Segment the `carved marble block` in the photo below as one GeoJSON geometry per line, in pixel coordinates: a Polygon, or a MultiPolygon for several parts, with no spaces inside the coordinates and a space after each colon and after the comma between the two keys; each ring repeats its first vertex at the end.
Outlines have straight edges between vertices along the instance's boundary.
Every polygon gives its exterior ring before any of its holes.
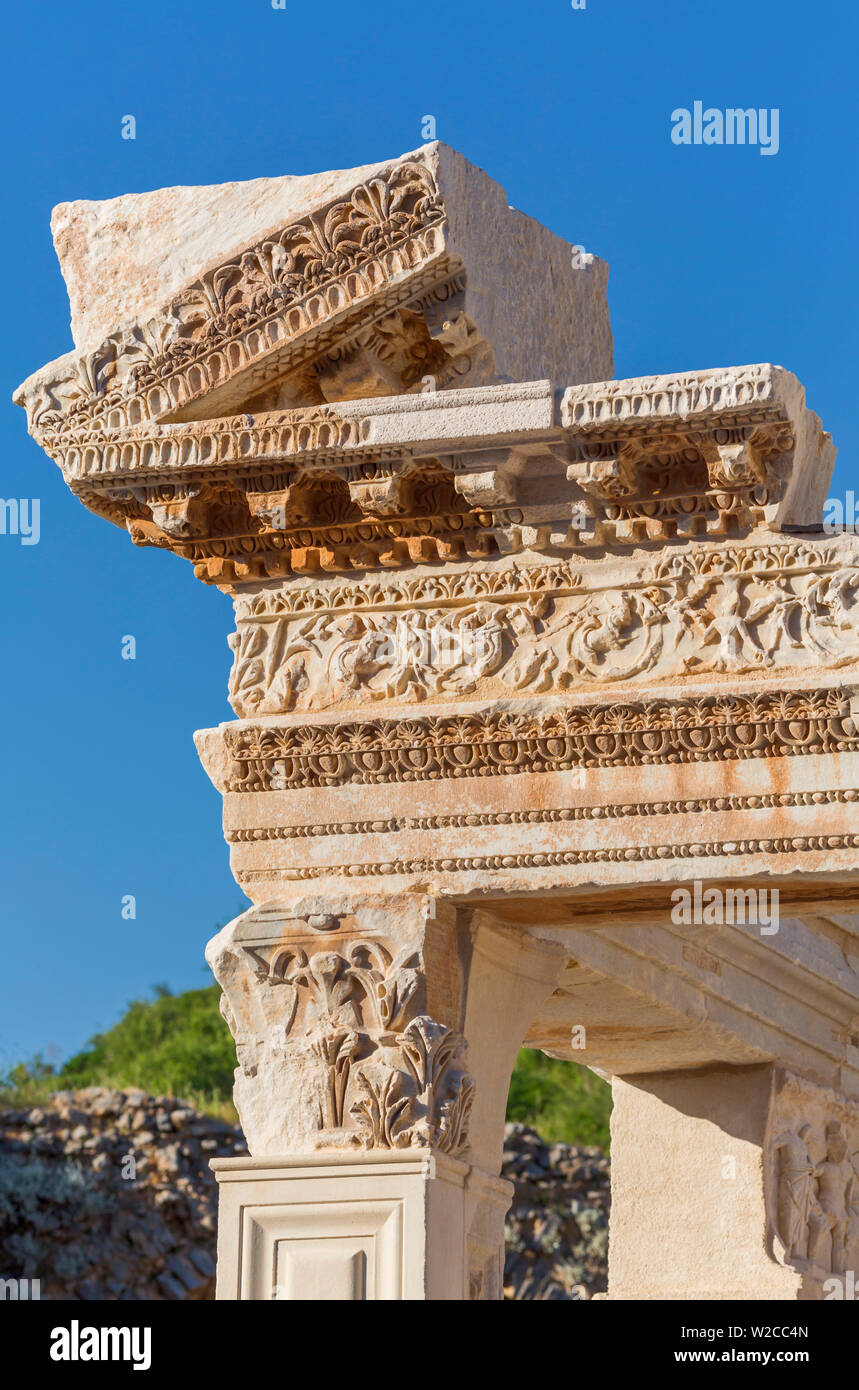
{"type": "Polygon", "coordinates": [[[740,1296],[726,1240],[764,1252],[752,1280],[775,1297],[805,1296],[854,1259],[859,970],[859,541],[819,527],[836,451],[793,374],[767,362],[613,381],[605,267],[510,207],[502,189],[452,150],[434,145],[363,169],[62,205],[53,228],[71,299],[75,350],[32,375],[17,391],[32,432],[82,502],[142,545],[171,550],[235,602],[228,691],[235,719],[196,735],[200,758],[222,797],[233,874],[253,905],[208,946],[239,1056],[235,1093],[254,1163],[222,1166],[221,1297],[292,1297],[301,1285],[339,1297],[498,1297],[505,1191],[497,1178],[508,1080],[521,1040],[616,1078],[618,1149],[612,1255],[617,1297],[740,1296]],[[780,894],[781,918],[768,936],[753,921],[675,924],[671,890],[703,883],[712,889],[780,894]],[[693,1096],[721,1135],[751,1106],[744,1185],[696,1202],[696,1157],[713,1148],[693,1096]],[[675,1172],[698,1235],[640,1261],[648,1184],[669,1192],[675,1172]],[[782,1070],[831,1099],[768,1130],[782,1070]],[[656,1139],[638,1167],[630,1136],[670,1116],[676,1143],[656,1139]],[[323,1193],[337,1191],[344,1224],[332,1229],[323,1193]],[[370,1191],[391,1210],[373,1224],[370,1191]],[[724,1258],[693,1263],[713,1240],[724,1258]]]}

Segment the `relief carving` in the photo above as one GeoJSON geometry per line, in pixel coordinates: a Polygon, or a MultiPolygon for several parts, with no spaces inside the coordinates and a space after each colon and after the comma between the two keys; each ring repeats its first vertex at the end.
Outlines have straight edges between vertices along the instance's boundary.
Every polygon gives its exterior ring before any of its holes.
{"type": "Polygon", "coordinates": [[[491,695],[558,692],[593,683],[620,682],[647,674],[652,681],[704,674],[742,674],[768,669],[837,668],[859,660],[859,567],[844,567],[828,573],[780,573],[770,577],[726,573],[642,581],[583,594],[541,592],[521,599],[489,598],[472,604],[418,601],[405,611],[377,611],[357,605],[346,616],[335,613],[313,619],[283,615],[273,620],[248,616],[249,606],[240,609],[229,695],[239,716],[371,701],[455,698],[478,691],[491,695]]]}
{"type": "Polygon", "coordinates": [[[859,750],[859,732],[852,716],[849,695],[836,688],[817,691],[709,696],[681,701],[659,701],[572,707],[538,716],[525,712],[488,710],[484,713],[408,720],[386,719],[324,726],[295,724],[288,727],[226,728],[224,738],[231,765],[225,786],[229,791],[261,791],[480,776],[497,776],[592,767],[731,760],[859,750]]]}
{"type": "MultiPolygon", "coordinates": [[[[737,535],[795,516],[793,478],[811,469],[818,489],[834,454],[792,377],[768,366],[731,369],[709,390],[712,373],[690,373],[679,396],[687,409],[661,409],[677,405],[672,377],[571,388],[559,415],[540,410],[521,441],[509,443],[509,426],[527,396],[528,385],[489,387],[485,406],[506,416],[492,431],[477,396],[461,406],[461,437],[450,437],[445,388],[469,379],[492,380],[491,352],[456,304],[461,292],[456,272],[434,315],[435,285],[351,326],[340,316],[350,294],[337,281],[337,306],[324,303],[326,285],[308,292],[318,311],[312,330],[316,353],[289,364],[287,350],[299,306],[290,303],[255,328],[240,327],[291,291],[289,230],[219,267],[169,309],[142,368],[149,329],[135,328],[121,383],[87,357],[61,410],[56,383],[23,389],[33,430],[84,504],[126,528],[136,544],[162,546],[191,561],[199,579],[231,589],[244,583],[318,572],[376,570],[525,553],[592,553],[608,546],[737,535]],[[401,411],[374,412],[370,400],[380,395],[420,400],[405,425],[401,411]],[[238,326],[238,337],[210,352],[208,335],[238,326]],[[193,303],[212,307],[212,317],[181,318],[193,303]]],[[[317,248],[304,267],[311,278],[339,266],[341,252],[364,256],[373,224],[353,210],[317,219],[302,236],[317,248]]],[[[400,193],[422,208],[421,176],[402,165],[400,193]]],[[[374,193],[367,205],[391,211],[390,199],[374,193]]],[[[360,271],[343,272],[351,294],[360,271]]]]}
{"type": "Polygon", "coordinates": [[[802,1125],[798,1132],[787,1130],[774,1141],[778,1158],[778,1233],[788,1262],[807,1264],[826,1273],[843,1274],[850,1270],[859,1271],[859,1148],[851,1154],[840,1122],[832,1121],[821,1130],[809,1124],[802,1125]]]}
{"type": "MultiPolygon", "coordinates": [[[[503,1218],[509,1192],[494,1178],[511,1059],[568,965],[600,1033],[657,1034],[658,1064],[684,1074],[714,1059],[760,1057],[776,1032],[769,998],[790,1001],[779,1034],[847,1089],[854,1042],[852,934],[836,909],[855,898],[857,699],[859,542],[819,531],[835,451],[792,374],[767,364],[613,381],[604,269],[517,213],[486,177],[437,145],[402,160],[301,185],[280,188],[277,204],[227,190],[179,220],[200,230],[176,256],[172,215],[141,232],[152,281],[135,285],[136,252],[88,245],[92,214],[80,211],[62,257],[78,283],[78,349],[44,368],[18,390],[31,430],[85,506],[126,530],[133,543],[171,551],[236,600],[229,699],[239,720],[197,736],[206,767],[222,793],[234,874],[257,905],[219,932],[208,951],[237,1053],[235,1097],[251,1153],[294,1170],[322,1168],[413,1169],[428,1187],[445,1168],[457,1201],[472,1298],[500,1295],[503,1218]],[[684,942],[684,958],[710,975],[705,992],[685,969],[677,992],[652,927],[666,880],[738,879],[744,870],[788,882],[794,903],[821,891],[815,953],[804,956],[805,918],[788,919],[779,942],[684,942]],[[611,921],[627,920],[643,941],[615,967],[611,921]],[[111,263],[116,300],[81,283],[111,263]],[[637,1002],[631,1029],[616,1026],[625,995],[637,1002]],[[263,235],[260,208],[277,206],[280,220],[263,235]],[[463,778],[519,778],[469,787],[463,778]]],[[[764,1150],[767,1233],[778,1259],[815,1274],[859,1272],[859,1109],[843,1098],[789,1077],[772,1099],[764,1150]]]]}
{"type": "Polygon", "coordinates": [[[778,1241],[777,1254],[785,1262],[820,1276],[859,1274],[859,1111],[842,1097],[816,1087],[795,1076],[783,1073],[777,1092],[769,1146],[771,1223],[778,1241]]]}
{"type": "Polygon", "coordinates": [[[54,382],[42,383],[27,401],[30,429],[47,445],[64,432],[77,432],[98,426],[111,429],[161,417],[174,407],[222,384],[229,373],[271,353],[276,346],[309,333],[334,286],[337,307],[377,297],[379,286],[426,260],[435,244],[426,238],[445,215],[430,169],[419,162],[396,165],[387,175],[355,188],[351,195],[288,225],[209,271],[187,287],[149,321],[110,335],[96,350],[80,357],[54,382]]]}
{"type": "Polygon", "coordinates": [[[314,1147],[403,1148],[430,1145],[456,1156],[466,1153],[474,1084],[462,1063],[465,1046],[462,1036],[422,1011],[423,972],[421,950],[376,939],[358,939],[317,951],[296,944],[244,947],[241,955],[221,954],[215,968],[229,1000],[225,1015],[236,1039],[239,1062],[236,1096],[240,1107],[244,1076],[258,1096],[260,1067],[274,1068],[281,1077],[280,1099],[294,1112],[286,1124],[314,1147]],[[265,1030],[252,1022],[257,1011],[268,1020],[265,1030]]]}

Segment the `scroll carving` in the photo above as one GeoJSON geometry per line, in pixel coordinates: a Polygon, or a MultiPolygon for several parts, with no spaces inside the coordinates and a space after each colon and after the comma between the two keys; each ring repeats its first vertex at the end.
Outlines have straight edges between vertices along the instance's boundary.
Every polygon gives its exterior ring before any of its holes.
{"type": "Polygon", "coordinates": [[[474,575],[472,585],[413,588],[411,603],[400,590],[316,591],[318,604],[330,610],[315,617],[301,616],[311,608],[308,594],[295,615],[275,603],[239,603],[229,699],[241,717],[387,700],[455,699],[467,694],[556,693],[593,684],[616,683],[644,677],[653,682],[703,674],[732,675],[771,670],[835,669],[859,661],[859,565],[842,563],[808,570],[801,549],[772,558],[769,573],[746,573],[726,566],[741,556],[724,555],[725,568],[707,573],[634,572],[626,585],[619,576],[614,586],[585,589],[582,574],[572,570],[499,571],[490,587],[474,575]],[[475,601],[464,602],[470,586],[475,601]]]}

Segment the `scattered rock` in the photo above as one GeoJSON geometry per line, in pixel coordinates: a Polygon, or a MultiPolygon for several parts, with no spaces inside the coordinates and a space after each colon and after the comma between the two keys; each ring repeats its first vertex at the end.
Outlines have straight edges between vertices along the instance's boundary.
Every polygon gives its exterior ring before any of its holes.
{"type": "Polygon", "coordinates": [[[521,1300],[581,1301],[607,1290],[608,1217],[610,1205],[610,1162],[598,1149],[560,1144],[546,1145],[535,1130],[520,1124],[506,1125],[502,1172],[516,1187],[506,1226],[507,1250],[504,1276],[505,1298],[521,1300]]]}
{"type": "MultiPolygon", "coordinates": [[[[43,1105],[26,1111],[0,1110],[0,1277],[40,1278],[42,1298],[57,1300],[197,1300],[214,1298],[218,1190],[208,1159],[247,1153],[241,1129],[198,1113],[181,1100],[89,1086],[79,1092],[59,1092],[43,1105]]],[[[581,1301],[606,1290],[609,1164],[600,1150],[545,1143],[532,1128],[516,1124],[506,1126],[502,1174],[514,1183],[515,1195],[507,1221],[506,1299],[581,1301]]]]}
{"type": "Polygon", "coordinates": [[[0,1110],[0,1276],[41,1279],[42,1298],[57,1300],[213,1299],[217,1187],[207,1162],[211,1156],[233,1156],[247,1151],[240,1130],[195,1112],[188,1104],[171,1097],[153,1097],[138,1089],[124,1091],[89,1086],[80,1091],[57,1093],[47,1104],[27,1111],[0,1110]],[[186,1137],[190,1124],[207,1144],[186,1137]]]}

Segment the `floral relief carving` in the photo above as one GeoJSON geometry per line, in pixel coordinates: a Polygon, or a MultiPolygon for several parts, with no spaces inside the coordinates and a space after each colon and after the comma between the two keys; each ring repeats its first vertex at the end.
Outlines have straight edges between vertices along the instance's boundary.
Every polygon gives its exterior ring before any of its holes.
{"type": "Polygon", "coordinates": [[[381,1032],[395,1031],[401,1026],[407,1008],[421,981],[418,954],[407,948],[394,955],[381,943],[367,940],[353,944],[348,951],[349,974],[362,987],[367,1009],[374,1026],[381,1032]]]}
{"type": "Polygon", "coordinates": [[[406,946],[397,950],[376,939],[361,939],[335,949],[312,952],[293,946],[271,949],[268,960],[261,948],[245,948],[256,968],[257,988],[287,990],[277,1014],[283,1062],[301,1069],[308,1060],[316,1070],[316,1142],[322,1145],[397,1148],[432,1144],[452,1154],[466,1150],[474,1083],[457,1062],[465,1046],[462,1037],[450,1028],[415,1010],[419,1005],[422,978],[420,952],[406,946]]]}
{"type": "Polygon", "coordinates": [[[464,1146],[475,1087],[471,1077],[454,1071],[460,1040],[448,1029],[424,1016],[415,1019],[404,1032],[400,1043],[403,1056],[431,1120],[431,1142],[444,1151],[455,1153],[464,1146]]]}
{"type": "Polygon", "coordinates": [[[360,1041],[358,1032],[346,1031],[324,1032],[310,1043],[312,1051],[322,1064],[327,1084],[321,1088],[323,1107],[321,1128],[329,1131],[339,1129],[344,1125],[346,1100],[353,1057],[359,1049],[360,1041]]]}
{"type": "Polygon", "coordinates": [[[403,1093],[405,1078],[398,1068],[376,1064],[363,1067],[358,1077],[358,1095],[350,1110],[357,1122],[359,1134],[364,1147],[389,1149],[407,1147],[410,1141],[409,1118],[413,1103],[411,1095],[403,1093]]]}
{"type": "MultiPolygon", "coordinates": [[[[508,567],[483,568],[477,565],[433,573],[399,573],[383,582],[375,577],[354,577],[346,583],[332,579],[323,584],[272,586],[253,592],[238,592],[234,600],[238,623],[275,617],[361,611],[382,608],[430,606],[442,608],[453,601],[491,599],[508,602],[544,595],[550,598],[585,591],[585,572],[577,561],[558,560],[546,563],[515,563],[508,567]]],[[[660,557],[635,581],[651,588],[667,581],[690,581],[703,576],[769,580],[797,577],[810,570],[832,572],[846,565],[838,542],[816,544],[805,539],[788,543],[774,538],[765,545],[673,548],[660,557]]]]}
{"type": "Polygon", "coordinates": [[[621,766],[795,756],[803,753],[859,750],[859,735],[845,691],[825,688],[818,691],[711,695],[680,701],[644,701],[573,707],[540,715],[506,710],[413,719],[381,719],[327,726],[293,724],[288,727],[226,728],[224,738],[232,764],[226,787],[232,791],[257,791],[479,776],[496,776],[580,767],[621,766]]]}
{"type": "Polygon", "coordinates": [[[416,161],[395,166],[387,175],[355,188],[350,195],[285,227],[202,275],[149,321],[109,336],[95,351],[82,355],[64,377],[43,386],[28,404],[31,428],[47,443],[65,429],[78,430],[117,417],[124,425],[163,414],[172,402],[164,384],[178,379],[171,395],[194,395],[204,383],[217,383],[211,369],[216,358],[223,373],[225,352],[230,344],[249,361],[272,341],[261,330],[270,318],[295,310],[299,318],[285,327],[307,332],[313,322],[298,310],[306,299],[351,276],[344,293],[351,298],[369,298],[375,281],[362,278],[369,265],[386,256],[390,258],[381,279],[415,267],[428,255],[420,236],[442,221],[444,213],[430,168],[416,161]],[[256,330],[258,343],[237,341],[256,330]],[[136,413],[129,413],[129,403],[136,402],[136,413]]]}

